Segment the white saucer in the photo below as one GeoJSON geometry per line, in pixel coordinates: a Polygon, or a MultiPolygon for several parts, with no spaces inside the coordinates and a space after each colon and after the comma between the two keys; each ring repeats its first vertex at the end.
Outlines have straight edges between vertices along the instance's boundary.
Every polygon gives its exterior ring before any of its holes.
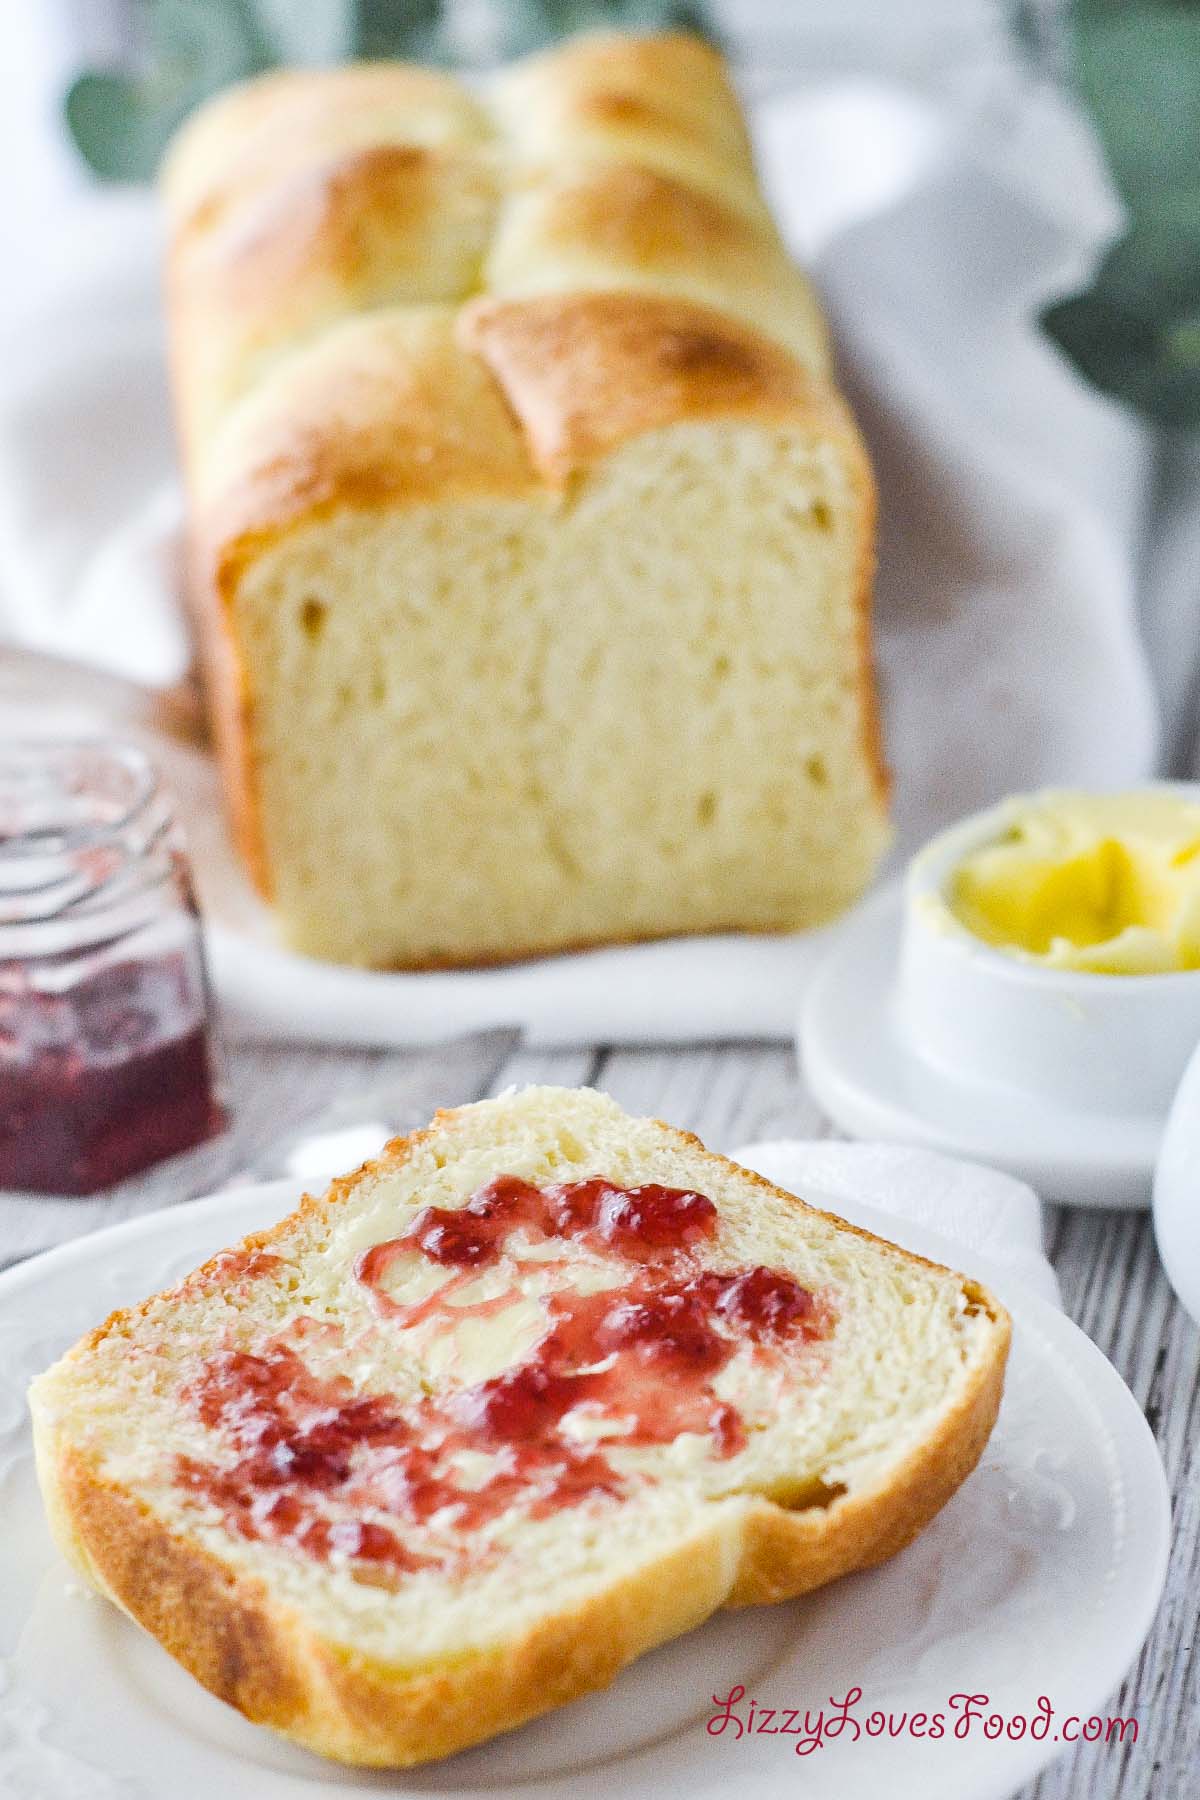
{"type": "Polygon", "coordinates": [[[1004,1088],[958,1080],[914,1055],[902,1040],[894,1011],[903,898],[899,884],[883,890],[846,922],[828,956],[811,981],[801,1014],[799,1042],[805,1077],[816,1099],[837,1125],[854,1136],[917,1144],[986,1162],[1022,1178],[1046,1199],[1066,1204],[1143,1210],[1149,1206],[1153,1171],[1164,1124],[1161,1118],[1074,1112],[1004,1088]]]}
{"type": "MultiPolygon", "coordinates": [[[[52,1549],[36,1488],[24,1396],[27,1381],[108,1310],[160,1287],[239,1235],[270,1223],[297,1198],[295,1183],[276,1183],[170,1209],[58,1249],[0,1276],[0,1795],[85,1800],[249,1800],[303,1800],[350,1790],[410,1795],[521,1796],[531,1800],[719,1799],[738,1787],[766,1800],[870,1800],[1004,1800],[1066,1747],[1059,1728],[1102,1712],[1138,1652],[1156,1612],[1169,1548],[1170,1508],[1160,1458],[1139,1407],[1100,1352],[1061,1314],[976,1258],[1014,1315],[1013,1350],[1001,1419],[980,1466],[933,1524],[901,1557],[792,1604],[726,1614],[630,1667],[611,1688],[444,1764],[399,1774],[357,1771],[326,1764],[255,1727],[205,1693],[123,1615],[79,1586],[52,1549]],[[709,1734],[714,1698],[740,1685],[762,1706],[816,1713],[859,1686],[859,1741],[849,1730],[798,1760],[795,1736],[709,1734]],[[868,1736],[869,1713],[932,1714],[963,1693],[987,1695],[989,1711],[1033,1720],[1042,1694],[1055,1710],[1045,1738],[987,1737],[979,1720],[964,1737],[868,1736]]],[[[914,1250],[953,1262],[956,1250],[929,1230],[905,1226],[914,1250]]],[[[877,1213],[863,1223],[887,1234],[889,1218],[877,1213]]],[[[836,1192],[808,1196],[836,1209],[836,1192]]]]}

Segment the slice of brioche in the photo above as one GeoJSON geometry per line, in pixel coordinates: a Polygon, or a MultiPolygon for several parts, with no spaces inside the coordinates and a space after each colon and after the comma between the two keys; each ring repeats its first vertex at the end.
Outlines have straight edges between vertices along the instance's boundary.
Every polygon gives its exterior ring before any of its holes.
{"type": "Polygon", "coordinates": [[[303,1745],[345,1762],[400,1766],[448,1754],[606,1683],[632,1658],[726,1606],[784,1599],[895,1553],[926,1524],[976,1464],[997,1415],[1009,1337],[1008,1317],[982,1287],[812,1209],[658,1121],[633,1119],[597,1092],[535,1088],[444,1114],[265,1233],[210,1261],[173,1289],[113,1316],[36,1381],[31,1394],[40,1477],[55,1537],[70,1560],[216,1695],[303,1745]]]}

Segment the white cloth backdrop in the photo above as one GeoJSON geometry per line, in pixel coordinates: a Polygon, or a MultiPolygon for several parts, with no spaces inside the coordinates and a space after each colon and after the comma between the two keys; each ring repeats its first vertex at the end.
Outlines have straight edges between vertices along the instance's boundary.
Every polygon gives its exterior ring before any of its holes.
{"type": "MultiPolygon", "coordinates": [[[[876,630],[901,853],[952,818],[1011,789],[1044,782],[1125,783],[1147,774],[1190,703],[1199,598],[1185,480],[1177,477],[1170,529],[1156,529],[1149,566],[1142,545],[1158,473],[1152,440],[1132,419],[1082,385],[1035,328],[1036,304],[1078,280],[1119,217],[1085,131],[1047,89],[1030,88],[999,131],[894,86],[860,79],[777,97],[754,109],[764,177],[791,241],[816,270],[838,334],[843,371],[876,462],[883,502],[876,630]],[[1146,644],[1162,665],[1157,694],[1146,644]],[[1146,591],[1146,566],[1163,592],[1146,591]]],[[[190,654],[178,607],[177,519],[156,285],[157,223],[150,198],[128,192],[79,202],[40,290],[9,316],[0,352],[0,636],[160,686],[185,675],[190,654]]],[[[811,937],[750,942],[734,937],[563,958],[521,969],[422,978],[333,972],[278,951],[213,821],[210,772],[193,755],[180,777],[213,926],[216,980],[241,1030],[368,1042],[420,1042],[454,1029],[517,1020],[540,1042],[786,1036],[816,946],[811,937]]],[[[36,685],[3,701],[6,727],[45,729],[104,721],[106,698],[36,685]]]]}

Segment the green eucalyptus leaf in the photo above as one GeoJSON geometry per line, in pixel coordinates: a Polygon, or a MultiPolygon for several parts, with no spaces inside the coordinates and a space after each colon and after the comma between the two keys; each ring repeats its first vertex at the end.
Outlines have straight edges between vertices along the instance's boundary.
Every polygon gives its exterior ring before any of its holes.
{"type": "Polygon", "coordinates": [[[1200,204],[1200,188],[1185,194],[1165,195],[1144,207],[1125,236],[1105,255],[1089,291],[1054,303],[1041,315],[1045,328],[1089,380],[1157,422],[1174,427],[1200,425],[1200,204]]]}
{"type": "Polygon", "coordinates": [[[1200,167],[1200,5],[1157,1],[1113,7],[1110,0],[1076,0],[1073,16],[1074,59],[1079,84],[1103,144],[1113,177],[1125,200],[1135,207],[1142,195],[1160,194],[1168,186],[1193,182],[1200,167]]]}
{"type": "Polygon", "coordinates": [[[512,0],[503,8],[504,22],[501,49],[503,56],[520,55],[575,32],[600,29],[642,31],[685,29],[712,36],[702,5],[688,0],[512,0]]]}
{"type": "MultiPolygon", "coordinates": [[[[68,126],[82,155],[103,179],[129,181],[152,176],[167,140],[193,106],[224,86],[278,64],[331,63],[354,57],[447,61],[453,54],[453,41],[446,27],[445,0],[192,0],[141,0],[147,48],[145,67],[138,75],[92,71],[78,78],[64,102],[68,126]]],[[[641,30],[681,27],[704,29],[700,0],[495,0],[502,12],[504,54],[518,54],[578,30],[605,26],[641,30]]]]}
{"type": "Polygon", "coordinates": [[[449,59],[450,48],[445,29],[443,0],[356,0],[352,55],[370,58],[397,57],[414,61],[443,62],[449,59]]]}
{"type": "Polygon", "coordinates": [[[64,102],[67,123],[75,144],[93,171],[105,181],[128,182],[143,180],[152,175],[174,127],[184,115],[182,110],[176,115],[157,100],[146,98],[145,85],[121,74],[99,72],[80,75],[70,88],[64,102]]]}
{"type": "Polygon", "coordinates": [[[152,177],[169,138],[196,103],[225,86],[271,65],[273,58],[252,0],[144,0],[148,54],[144,73],[134,76],[116,72],[87,72],[75,80],[64,101],[67,124],[78,149],[96,174],[108,181],[137,181],[152,177]]]}
{"type": "Polygon", "coordinates": [[[1098,389],[1131,406],[1160,426],[1193,428],[1200,424],[1200,315],[1169,330],[1154,326],[1109,301],[1099,289],[1051,304],[1042,314],[1042,323],[1079,369],[1098,389]]]}
{"type": "Polygon", "coordinates": [[[1089,381],[1157,422],[1169,426],[1200,426],[1200,0],[1073,0],[1069,15],[1071,52],[1081,96],[1089,109],[1128,214],[1127,232],[1104,255],[1089,290],[1056,301],[1042,312],[1042,325],[1089,381]]]}
{"type": "Polygon", "coordinates": [[[1200,294],[1200,160],[1190,174],[1190,184],[1143,197],[1133,214],[1126,234],[1107,251],[1096,277],[1115,302],[1150,320],[1165,324],[1194,310],[1200,294]]]}
{"type": "Polygon", "coordinates": [[[322,66],[340,63],[356,54],[357,0],[306,0],[298,6],[297,0],[255,0],[260,34],[271,53],[271,61],[281,65],[322,66]]]}
{"type": "Polygon", "coordinates": [[[150,54],[145,79],[152,89],[206,94],[270,66],[278,60],[259,14],[257,0],[141,0],[150,54]]]}

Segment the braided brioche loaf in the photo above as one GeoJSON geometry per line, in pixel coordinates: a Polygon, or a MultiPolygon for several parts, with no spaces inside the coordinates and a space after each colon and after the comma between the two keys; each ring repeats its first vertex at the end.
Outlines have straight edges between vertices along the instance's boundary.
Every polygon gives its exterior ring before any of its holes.
{"type": "Polygon", "coordinates": [[[191,120],[165,166],[173,378],[190,501],[195,599],[232,814],[243,850],[290,943],[321,957],[380,966],[451,965],[686,931],[797,928],[835,914],[867,881],[887,836],[867,636],[874,497],[870,465],[831,378],[825,330],[807,283],[789,261],[758,191],[742,115],[715,52],[687,36],[585,38],[508,70],[477,95],[444,75],[398,64],[275,73],[219,97],[191,120]]]}

